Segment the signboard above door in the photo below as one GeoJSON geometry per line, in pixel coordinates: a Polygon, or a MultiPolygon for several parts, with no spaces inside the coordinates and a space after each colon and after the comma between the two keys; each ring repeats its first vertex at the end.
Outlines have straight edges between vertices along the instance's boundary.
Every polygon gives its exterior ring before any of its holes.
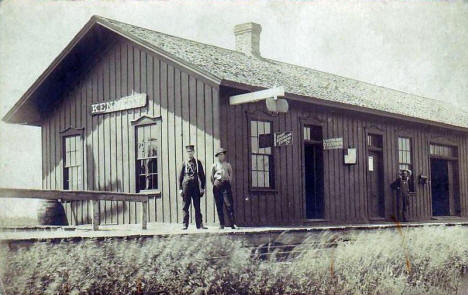
{"type": "Polygon", "coordinates": [[[147,97],[147,93],[133,93],[130,95],[116,100],[100,103],[92,104],[90,110],[92,115],[115,112],[118,111],[143,107],[146,105],[147,97]]]}
{"type": "Polygon", "coordinates": [[[324,139],[323,142],[323,148],[324,150],[339,149],[343,149],[343,139],[341,136],[340,138],[336,138],[324,139]]]}

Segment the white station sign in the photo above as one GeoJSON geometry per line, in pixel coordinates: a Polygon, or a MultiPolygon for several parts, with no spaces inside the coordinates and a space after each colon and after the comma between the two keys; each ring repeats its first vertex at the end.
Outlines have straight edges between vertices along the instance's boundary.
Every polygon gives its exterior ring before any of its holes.
{"type": "Polygon", "coordinates": [[[252,92],[238,95],[230,96],[230,105],[235,105],[247,103],[251,103],[263,100],[266,100],[266,106],[269,111],[278,113],[283,112],[288,112],[288,103],[286,99],[279,99],[278,96],[284,96],[285,90],[284,92],[284,87],[280,86],[281,87],[276,87],[259,91],[252,92]]]}
{"type": "Polygon", "coordinates": [[[91,106],[91,114],[94,115],[98,114],[109,113],[123,110],[137,108],[142,107],[146,105],[147,93],[132,93],[131,95],[112,101],[93,104],[91,106]]]}

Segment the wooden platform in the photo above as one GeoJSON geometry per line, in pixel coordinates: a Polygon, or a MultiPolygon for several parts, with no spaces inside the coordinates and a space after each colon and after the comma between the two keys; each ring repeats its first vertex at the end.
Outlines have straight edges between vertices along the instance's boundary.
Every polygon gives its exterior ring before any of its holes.
{"type": "Polygon", "coordinates": [[[79,226],[54,227],[50,226],[44,227],[22,227],[16,227],[3,228],[0,234],[0,243],[5,243],[9,244],[22,243],[69,241],[78,241],[88,239],[131,239],[178,236],[183,235],[190,235],[195,237],[206,235],[222,235],[254,238],[266,241],[273,240],[277,237],[284,234],[299,236],[321,233],[325,231],[338,232],[363,231],[376,230],[393,230],[399,228],[412,228],[428,226],[468,226],[468,220],[464,219],[456,219],[452,220],[436,220],[422,223],[414,222],[398,224],[394,223],[363,224],[341,225],[328,225],[285,227],[244,227],[233,230],[229,228],[221,230],[216,227],[211,226],[204,230],[196,229],[194,225],[191,225],[188,230],[182,230],[182,226],[178,224],[148,223],[148,230],[142,230],[140,225],[136,224],[132,225],[103,225],[99,231],[93,231],[91,225],[79,226]]]}

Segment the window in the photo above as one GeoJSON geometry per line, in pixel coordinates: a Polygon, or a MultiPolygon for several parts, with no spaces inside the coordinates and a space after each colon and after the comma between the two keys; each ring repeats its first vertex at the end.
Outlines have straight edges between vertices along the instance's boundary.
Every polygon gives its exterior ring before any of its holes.
{"type": "Polygon", "coordinates": [[[137,191],[158,190],[160,185],[159,174],[160,163],[159,165],[159,148],[157,124],[149,124],[147,125],[136,126],[136,163],[137,191]]]}
{"type": "Polygon", "coordinates": [[[382,137],[381,135],[373,134],[368,134],[367,138],[368,143],[368,147],[377,148],[382,148],[382,137]]]}
{"type": "Polygon", "coordinates": [[[430,144],[430,154],[433,155],[445,157],[457,157],[457,150],[455,147],[437,144],[430,144]]]}
{"type": "Polygon", "coordinates": [[[64,190],[77,190],[81,189],[82,175],[82,144],[81,135],[64,136],[63,139],[64,162],[63,171],[63,184],[64,190]]]}
{"type": "Polygon", "coordinates": [[[400,170],[407,169],[411,171],[410,186],[410,190],[414,192],[414,173],[412,163],[412,158],[411,139],[406,137],[399,137],[398,140],[398,150],[399,168],[400,170]]]}
{"type": "Polygon", "coordinates": [[[251,165],[251,188],[274,188],[273,164],[272,147],[259,147],[259,136],[263,134],[271,134],[271,122],[267,121],[260,121],[252,120],[250,123],[251,165]]]}
{"type": "Polygon", "coordinates": [[[311,141],[320,142],[321,144],[322,138],[322,128],[319,126],[305,126],[304,129],[304,140],[307,141],[311,141]]]}

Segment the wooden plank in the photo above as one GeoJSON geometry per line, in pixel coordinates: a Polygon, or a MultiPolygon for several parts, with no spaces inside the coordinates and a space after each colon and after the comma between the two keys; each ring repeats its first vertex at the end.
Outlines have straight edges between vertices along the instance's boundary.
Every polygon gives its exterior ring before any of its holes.
{"type": "MultiPolygon", "coordinates": [[[[303,181],[303,177],[301,169],[301,155],[300,144],[298,140],[294,140],[292,145],[293,151],[293,168],[292,173],[294,177],[295,184],[294,182],[293,190],[295,206],[295,224],[302,224],[304,216],[304,200],[303,187],[302,185],[303,181]]],[[[291,112],[292,120],[292,129],[293,133],[296,138],[300,138],[300,132],[298,127],[299,121],[298,116],[298,112],[291,112]]]]}
{"type": "MultiPolygon", "coordinates": [[[[343,172],[343,176],[344,191],[343,195],[344,199],[344,212],[345,214],[343,219],[349,222],[353,220],[353,216],[351,214],[353,205],[351,201],[351,194],[350,189],[352,188],[351,184],[350,175],[350,168],[343,164],[344,163],[343,156],[342,152],[339,158],[343,172]]],[[[343,131],[342,133],[343,141],[343,149],[346,149],[349,145],[350,140],[349,137],[349,133],[350,131],[348,127],[349,122],[349,118],[346,116],[342,116],[341,119],[343,131]]]]}
{"type": "Polygon", "coordinates": [[[145,230],[147,229],[148,215],[148,201],[145,201],[141,203],[142,205],[142,229],[145,230]]]}
{"type": "Polygon", "coordinates": [[[161,176],[162,174],[162,186],[161,190],[162,194],[162,207],[163,211],[162,215],[163,219],[163,222],[170,222],[171,212],[169,181],[170,173],[168,164],[170,160],[169,155],[168,136],[169,138],[168,131],[169,128],[168,123],[168,90],[167,86],[168,74],[168,65],[164,62],[160,62],[160,79],[161,101],[161,111],[162,121],[161,127],[162,159],[161,176]]]}
{"type": "MultiPolygon", "coordinates": [[[[139,48],[134,48],[139,52],[134,56],[136,56],[135,65],[138,65],[138,68],[135,69],[135,78],[137,79],[135,83],[137,84],[136,91],[140,93],[147,93],[147,75],[146,56],[146,52],[142,50],[138,47],[139,48]]],[[[136,203],[136,207],[137,223],[142,222],[143,216],[142,217],[143,208],[141,203],[136,203]]],[[[138,108],[138,112],[134,112],[137,114],[137,119],[143,115],[147,114],[147,107],[138,108]]],[[[134,180],[136,183],[136,174],[134,180]]],[[[136,171],[136,168],[133,170],[136,171]]]]}
{"type": "Polygon", "coordinates": [[[175,181],[174,193],[173,193],[175,201],[172,203],[175,208],[175,215],[174,222],[178,223],[182,222],[182,216],[181,212],[182,202],[181,198],[178,193],[179,188],[178,179],[178,172],[179,166],[183,161],[183,148],[182,141],[183,143],[182,116],[182,94],[181,89],[182,85],[181,78],[181,73],[179,69],[175,68],[174,75],[174,86],[175,90],[174,95],[174,114],[175,118],[174,135],[175,140],[174,151],[175,158],[174,159],[174,174],[171,175],[175,181]]]}
{"type": "MultiPolygon", "coordinates": [[[[358,178],[356,174],[356,165],[350,165],[346,166],[349,172],[350,178],[350,188],[349,192],[350,208],[350,219],[356,222],[358,221],[357,212],[357,208],[358,204],[357,200],[358,192],[358,186],[357,184],[358,178]]],[[[354,117],[349,117],[348,122],[349,126],[348,135],[349,136],[347,141],[349,147],[356,147],[356,130],[355,126],[356,122],[354,117]]]]}
{"type": "MultiPolygon", "coordinates": [[[[330,205],[329,214],[329,222],[336,219],[336,211],[335,190],[336,188],[335,183],[334,170],[335,172],[334,162],[334,158],[330,150],[324,151],[324,153],[327,154],[328,161],[327,166],[329,169],[329,175],[327,176],[330,181],[329,194],[327,200],[330,205]]],[[[333,127],[333,121],[329,112],[327,115],[327,121],[326,130],[324,133],[324,139],[328,138],[332,138],[334,136],[333,127]]]]}
{"type": "MultiPolygon", "coordinates": [[[[294,177],[294,173],[288,173],[288,186],[287,190],[288,206],[288,210],[289,224],[294,224],[296,221],[296,214],[294,204],[295,206],[295,200],[294,189],[295,182],[294,177]]],[[[286,150],[288,160],[287,161],[287,167],[288,167],[287,171],[293,171],[294,167],[294,151],[292,145],[288,145],[285,150],[286,150]]],[[[287,113],[286,126],[286,130],[292,130],[293,126],[292,116],[291,112],[287,113]]]]}
{"type": "MultiPolygon", "coordinates": [[[[116,191],[120,192],[124,191],[123,183],[124,173],[123,148],[123,123],[122,125],[123,117],[123,112],[121,111],[115,114],[115,129],[116,145],[115,154],[116,176],[115,175],[116,183],[116,191]]],[[[121,52],[122,48],[119,42],[115,47],[115,54],[114,58],[115,62],[115,70],[114,68],[115,76],[115,88],[114,97],[118,98],[123,97],[122,92],[122,76],[121,59],[122,61],[121,52]]],[[[124,209],[125,207],[124,202],[120,201],[116,203],[116,224],[124,224],[124,209]]]]}
{"type": "MultiPolygon", "coordinates": [[[[79,111],[81,108],[79,105],[81,98],[81,90],[80,92],[81,85],[79,81],[73,90],[72,95],[68,98],[70,103],[70,111],[71,119],[70,117],[71,122],[70,126],[74,126],[75,128],[80,127],[81,129],[81,123],[79,119],[79,111]]],[[[82,213],[83,215],[82,208],[82,202],[80,201],[75,202],[76,208],[76,212],[77,224],[83,224],[82,213]]],[[[79,173],[74,175],[76,180],[74,180],[75,186],[82,190],[83,189],[80,185],[79,177],[80,177],[79,173]]],[[[81,148],[77,147],[77,143],[75,141],[75,148],[81,148]]],[[[81,142],[80,140],[78,144],[81,142]]],[[[63,179],[61,182],[63,183],[63,179]]]]}
{"type": "Polygon", "coordinates": [[[50,190],[28,189],[6,188],[0,188],[0,198],[21,198],[44,199],[54,200],[61,199],[67,201],[72,201],[91,200],[95,199],[113,201],[121,201],[123,200],[140,202],[147,200],[148,196],[157,196],[157,193],[140,194],[132,193],[106,192],[104,191],[83,191],[77,190],[73,191],[67,190],[50,190]]]}
{"type": "MultiPolygon", "coordinates": [[[[129,192],[136,192],[135,182],[134,151],[135,150],[134,129],[132,125],[131,127],[130,121],[134,120],[135,118],[134,110],[128,110],[128,117],[129,121],[127,122],[128,134],[128,150],[129,176],[129,192]]],[[[127,62],[128,64],[127,76],[128,89],[129,94],[135,90],[135,69],[134,62],[135,48],[130,44],[128,44],[127,62]]],[[[136,223],[135,205],[133,202],[129,202],[129,223],[136,223]]]]}
{"type": "MultiPolygon", "coordinates": [[[[280,168],[283,172],[280,176],[280,180],[281,184],[279,197],[281,198],[281,216],[282,224],[288,224],[290,220],[290,215],[288,209],[288,177],[289,173],[286,173],[287,169],[288,157],[288,152],[287,154],[288,149],[282,149],[280,157],[280,164],[281,164],[280,168]]],[[[279,126],[280,130],[287,130],[286,127],[287,114],[281,114],[279,120],[279,126]]]]}
{"type": "Polygon", "coordinates": [[[177,221],[177,203],[179,199],[177,196],[177,188],[176,165],[175,161],[176,157],[175,148],[175,115],[174,72],[174,66],[168,66],[167,71],[167,142],[168,172],[167,176],[168,180],[167,194],[168,192],[169,216],[169,222],[173,223],[177,221]]]}
{"type": "Polygon", "coordinates": [[[248,148],[244,149],[242,148],[243,138],[249,136],[246,133],[246,129],[243,129],[243,121],[244,117],[241,111],[241,107],[237,107],[233,106],[229,107],[226,104],[225,108],[230,108],[229,117],[224,120],[226,120],[225,124],[228,125],[235,126],[233,134],[234,140],[229,146],[231,147],[232,151],[228,151],[227,156],[228,161],[231,163],[233,170],[233,176],[232,186],[234,211],[242,221],[244,220],[243,203],[242,199],[243,191],[243,175],[246,170],[248,174],[248,168],[244,170],[243,161],[247,161],[249,159],[244,157],[248,148]]]}
{"type": "MultiPolygon", "coordinates": [[[[129,111],[125,110],[121,112],[121,121],[122,151],[122,191],[126,192],[130,192],[130,175],[129,170],[130,170],[129,147],[129,119],[128,112],[129,111]]],[[[120,45],[120,89],[120,95],[123,96],[128,95],[128,47],[126,43],[122,42],[120,45]]],[[[130,223],[130,219],[129,202],[122,202],[122,223],[126,224],[130,223]]]]}
{"type": "MultiPolygon", "coordinates": [[[[205,117],[205,104],[204,106],[205,100],[204,85],[202,81],[196,79],[195,100],[196,104],[195,119],[194,123],[195,127],[196,140],[197,144],[196,154],[197,159],[201,161],[201,162],[204,167],[205,173],[206,175],[209,169],[206,165],[205,142],[205,125],[204,121],[205,117]]],[[[204,222],[207,222],[206,215],[207,203],[208,197],[205,195],[201,201],[201,210],[204,217],[204,222]]]]}
{"type": "MultiPolygon", "coordinates": [[[[219,89],[212,89],[211,93],[211,97],[212,122],[212,145],[211,145],[213,152],[213,162],[214,160],[214,153],[221,145],[226,143],[225,141],[221,143],[221,130],[222,126],[228,123],[225,121],[221,122],[221,116],[222,108],[219,95],[219,89]]],[[[216,209],[213,203],[209,208],[210,214],[209,214],[211,222],[215,223],[217,219],[216,209]]]]}
{"type": "MultiPolygon", "coordinates": [[[[161,116],[162,111],[161,106],[161,88],[160,84],[161,68],[161,64],[160,60],[155,58],[153,65],[153,78],[154,96],[155,94],[154,103],[154,116],[161,116]]],[[[156,221],[163,222],[164,219],[163,200],[162,198],[155,199],[156,221]]],[[[161,141],[162,139],[162,133],[161,134],[161,141]]],[[[162,132],[162,127],[160,131],[162,132]]]]}
{"type": "Polygon", "coordinates": [[[93,207],[93,213],[92,226],[95,231],[99,229],[100,221],[100,210],[99,205],[100,207],[100,202],[96,200],[94,200],[92,201],[93,207]]]}
{"type": "MultiPolygon", "coordinates": [[[[117,162],[117,120],[118,112],[111,112],[109,118],[109,145],[110,153],[109,157],[110,165],[110,177],[109,175],[110,182],[109,189],[112,191],[117,191],[119,190],[117,170],[118,163],[117,162]]],[[[116,46],[113,46],[108,56],[109,62],[109,99],[113,100],[120,98],[116,96],[116,54],[115,50],[116,46]]],[[[110,220],[109,220],[111,224],[118,224],[117,217],[117,203],[111,200],[110,205],[110,220]]]]}
{"type": "MultiPolygon", "coordinates": [[[[153,78],[154,72],[154,62],[152,54],[148,54],[146,60],[147,66],[147,70],[146,72],[147,76],[146,81],[147,79],[147,87],[146,85],[148,97],[147,110],[147,114],[152,117],[154,116],[154,76],[153,78]]],[[[156,222],[155,207],[155,198],[150,198],[148,204],[148,222],[156,222]]]]}
{"type": "Polygon", "coordinates": [[[230,97],[229,100],[230,105],[234,105],[247,103],[251,103],[268,98],[271,98],[277,96],[284,96],[284,87],[281,86],[258,91],[248,93],[244,94],[236,95],[230,97]]]}

